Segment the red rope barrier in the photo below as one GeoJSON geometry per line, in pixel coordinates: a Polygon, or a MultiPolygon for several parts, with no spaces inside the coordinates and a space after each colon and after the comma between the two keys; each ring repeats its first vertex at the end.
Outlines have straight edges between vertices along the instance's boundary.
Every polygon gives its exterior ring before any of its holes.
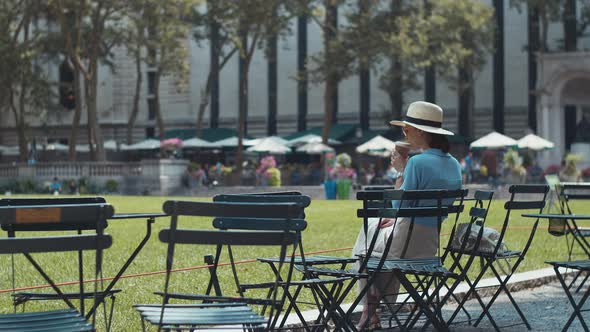
{"type": "MultiPolygon", "coordinates": [[[[0,294],[45,288],[52,287],[49,285],[36,285],[34,286],[30,286],[11,289],[4,289],[0,290],[0,294]]],[[[165,274],[166,270],[162,270],[158,271],[146,272],[141,273],[122,275],[119,279],[123,279],[140,277],[156,275],[165,274]]],[[[182,272],[201,269],[210,267],[212,265],[202,265],[196,266],[174,269],[170,272],[182,272]]],[[[340,251],[351,250],[353,247],[346,247],[344,248],[340,248],[321,250],[308,253],[306,254],[316,254],[340,251]]],[[[114,277],[108,277],[104,278],[83,280],[84,283],[91,283],[101,281],[109,281],[114,279],[114,277]]],[[[58,286],[65,286],[78,284],[78,281],[70,281],[55,284],[58,286]]],[[[521,230],[530,229],[533,227],[527,226],[509,226],[508,229],[516,229],[521,230]]],[[[256,262],[255,258],[236,262],[234,264],[242,264],[256,262]]],[[[230,263],[219,263],[218,266],[225,266],[230,265],[230,263]]],[[[451,235],[449,233],[441,235],[451,235]]]]}
{"type": "MultiPolygon", "coordinates": [[[[30,286],[17,288],[5,289],[0,290],[0,294],[46,288],[52,287],[49,285],[36,285],[34,286],[30,286]]],[[[121,279],[134,278],[139,277],[150,276],[154,275],[165,274],[166,272],[164,269],[159,271],[145,272],[142,273],[123,275],[119,278],[121,279]]],[[[183,272],[211,267],[213,265],[201,265],[199,266],[194,266],[174,269],[170,272],[183,272]]],[[[347,250],[351,250],[353,248],[338,248],[334,249],[330,249],[317,251],[309,253],[310,254],[315,254],[339,251],[347,250]]],[[[100,281],[110,281],[114,279],[114,277],[105,277],[107,278],[92,279],[88,279],[83,281],[83,283],[92,283],[100,281]]],[[[78,284],[78,281],[67,281],[69,282],[56,283],[57,286],[65,286],[78,284]]],[[[235,264],[242,264],[256,262],[256,259],[249,259],[235,262],[235,264]]],[[[230,265],[230,263],[219,263],[217,267],[230,265]]]]}

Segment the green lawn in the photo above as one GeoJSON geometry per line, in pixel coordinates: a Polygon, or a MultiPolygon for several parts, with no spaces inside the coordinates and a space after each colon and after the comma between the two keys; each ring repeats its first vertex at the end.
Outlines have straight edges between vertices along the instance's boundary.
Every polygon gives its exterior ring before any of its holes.
{"type": "MultiPolygon", "coordinates": [[[[309,227],[304,233],[304,245],[307,252],[338,248],[344,249],[333,254],[348,256],[361,224],[354,211],[361,205],[355,201],[333,201],[315,200],[306,211],[309,227]]],[[[139,317],[131,305],[138,303],[153,303],[161,300],[151,292],[163,289],[163,274],[121,279],[117,286],[124,291],[118,295],[113,326],[113,331],[137,331],[141,329],[139,317]]],[[[104,277],[113,276],[143,236],[145,232],[145,220],[119,220],[110,222],[107,232],[114,237],[114,245],[105,255],[104,277]]],[[[531,270],[546,267],[544,260],[567,259],[565,238],[553,237],[546,232],[546,221],[543,220],[527,257],[519,271],[531,270]]],[[[128,270],[126,275],[146,272],[161,271],[165,266],[165,246],[159,243],[157,236],[158,231],[168,225],[170,219],[162,218],[155,223],[152,238],[128,270]]],[[[106,199],[113,205],[117,213],[144,212],[159,212],[166,197],[146,197],[110,196],[106,199]]],[[[39,259],[57,281],[74,281],[75,271],[75,254],[43,256],[39,259]]],[[[206,269],[175,273],[173,277],[173,286],[176,290],[202,292],[206,286],[207,274],[206,269]]],[[[46,284],[22,257],[16,256],[14,260],[16,271],[14,285],[18,287],[46,284]]],[[[203,265],[203,255],[213,252],[212,248],[192,247],[183,246],[178,249],[175,268],[203,265]]],[[[510,224],[514,226],[506,240],[509,249],[517,249],[524,245],[533,222],[520,217],[516,214],[510,224]]],[[[12,289],[11,257],[1,257],[1,269],[0,290],[12,289]]],[[[488,226],[499,227],[503,221],[504,213],[501,201],[494,201],[488,220],[488,226]]],[[[257,263],[242,264],[239,269],[260,280],[270,274],[257,263]]],[[[180,227],[189,228],[210,227],[210,221],[202,219],[181,219],[180,227]]],[[[26,310],[64,307],[61,302],[39,302],[27,304],[26,310]]],[[[248,250],[238,255],[238,260],[273,255],[270,251],[256,250],[248,250]]],[[[12,312],[10,292],[1,294],[2,312],[12,312]]],[[[228,281],[231,276],[230,268],[222,268],[220,273],[224,281],[228,281]]],[[[581,205],[574,207],[581,213],[590,210],[581,205]]],[[[93,272],[89,270],[86,274],[87,278],[93,277],[93,272]]],[[[441,232],[447,234],[450,223],[441,232]]],[[[92,284],[88,284],[87,288],[92,289],[92,284]]],[[[103,330],[100,324],[97,329],[103,330]]]]}

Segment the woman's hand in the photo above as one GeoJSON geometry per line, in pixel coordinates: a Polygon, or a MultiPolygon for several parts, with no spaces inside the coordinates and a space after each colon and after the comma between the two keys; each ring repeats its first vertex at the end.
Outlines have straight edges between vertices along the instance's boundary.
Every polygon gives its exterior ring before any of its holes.
{"type": "Polygon", "coordinates": [[[405,157],[396,151],[394,149],[394,151],[391,157],[391,164],[397,172],[403,173],[405,169],[408,160],[408,156],[405,156],[405,157]]]}
{"type": "Polygon", "coordinates": [[[390,227],[395,224],[396,219],[388,218],[382,218],[379,223],[379,228],[385,228],[390,227]]]}

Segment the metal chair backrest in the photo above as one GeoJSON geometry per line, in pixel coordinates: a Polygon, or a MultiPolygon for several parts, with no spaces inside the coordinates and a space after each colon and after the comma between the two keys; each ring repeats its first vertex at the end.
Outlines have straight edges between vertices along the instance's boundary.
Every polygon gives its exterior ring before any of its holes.
{"type": "MultiPolygon", "coordinates": [[[[277,256],[281,259],[278,268],[279,272],[276,276],[274,289],[278,289],[279,282],[286,283],[290,282],[294,266],[293,262],[298,245],[298,232],[302,231],[307,225],[304,219],[299,219],[304,208],[294,203],[266,203],[244,202],[237,203],[221,202],[166,201],[163,206],[164,213],[171,215],[170,227],[159,232],[159,237],[161,241],[168,244],[166,266],[166,280],[164,288],[164,305],[168,302],[169,282],[174,259],[175,246],[182,244],[223,246],[275,246],[281,249],[277,256]],[[182,229],[178,227],[179,219],[183,216],[214,217],[214,226],[222,230],[182,229]],[[281,269],[285,262],[288,266],[287,276],[281,280],[281,269]],[[289,255],[287,251],[290,246],[294,247],[289,255]]],[[[277,304],[277,308],[281,307],[285,300],[284,293],[279,300],[276,300],[277,292],[273,292],[273,299],[277,304]]],[[[271,306],[269,326],[273,318],[275,306],[271,306]]]]}
{"type": "MultiPolygon", "coordinates": [[[[72,309],[74,305],[68,300],[41,266],[31,255],[31,253],[77,251],[81,255],[82,251],[92,250],[96,251],[95,277],[101,276],[102,267],[102,250],[110,247],[112,243],[111,237],[104,234],[105,220],[114,214],[114,209],[110,204],[103,203],[86,204],[26,205],[0,206],[0,225],[12,235],[7,238],[0,239],[0,254],[9,254],[22,253],[31,263],[40,274],[72,309]],[[96,234],[86,234],[50,236],[14,237],[14,229],[34,230],[36,225],[40,227],[37,229],[50,230],[77,229],[77,227],[84,229],[96,229],[96,234]]],[[[84,286],[82,260],[78,261],[78,281],[80,289],[80,312],[84,313],[84,286]]],[[[95,301],[97,301],[97,283],[95,283],[95,301]]],[[[27,203],[31,203],[35,200],[28,200],[27,203]]]]}
{"type": "MultiPolygon", "coordinates": [[[[357,217],[362,218],[366,233],[368,218],[396,218],[400,217],[409,218],[411,221],[406,242],[402,251],[401,258],[405,256],[410,241],[415,219],[421,217],[436,217],[438,229],[440,235],[440,227],[444,218],[448,216],[449,206],[443,203],[444,200],[455,199],[459,198],[462,206],[462,201],[467,192],[466,190],[460,189],[458,190],[416,190],[411,191],[395,190],[373,191],[363,191],[357,192],[357,199],[363,200],[363,207],[357,211],[357,217]],[[394,200],[400,201],[399,208],[392,208],[390,202],[394,200]],[[372,202],[382,202],[383,207],[379,208],[373,207],[372,202]],[[419,202],[426,202],[429,204],[423,207],[419,202]]],[[[379,227],[377,227],[372,238],[366,250],[366,255],[360,265],[360,270],[364,269],[375,247],[379,231],[379,227]]],[[[390,249],[393,236],[391,235],[388,239],[383,252],[386,253],[390,249]]],[[[381,268],[385,262],[386,255],[382,255],[382,258],[377,267],[377,271],[381,268]]]]}
{"type": "MultiPolygon", "coordinates": [[[[549,190],[549,185],[524,184],[522,185],[512,185],[509,187],[510,199],[504,203],[504,208],[506,212],[504,220],[496,246],[493,252],[495,256],[502,246],[503,240],[507,232],[509,224],[511,212],[516,210],[523,213],[527,210],[534,212],[541,213],[546,205],[546,201],[549,190]]],[[[530,232],[529,237],[519,256],[524,257],[531,244],[537,229],[539,221],[539,219],[536,219],[530,232]]]]}
{"type": "MultiPolygon", "coordinates": [[[[96,223],[71,220],[67,222],[34,222],[14,224],[2,224],[1,228],[9,233],[19,231],[56,231],[73,230],[78,231],[95,229],[99,226],[103,228],[108,226],[106,218],[98,226],[96,223]]],[[[26,206],[67,206],[74,205],[97,204],[105,204],[106,200],[102,197],[77,197],[75,198],[6,198],[0,199],[0,207],[7,206],[17,207],[26,206]]]]}
{"type": "MultiPolygon", "coordinates": [[[[298,237],[298,243],[299,255],[303,268],[306,269],[305,258],[305,254],[303,249],[301,232],[305,229],[306,226],[304,209],[310,205],[311,201],[310,197],[297,192],[282,192],[278,194],[273,193],[239,194],[227,194],[217,195],[213,197],[213,202],[271,204],[282,203],[292,203],[302,208],[301,213],[297,218],[288,222],[300,223],[302,227],[300,229],[294,230],[298,237]]],[[[218,217],[213,220],[213,226],[218,229],[228,230],[229,229],[252,229],[255,223],[249,222],[243,222],[242,218],[234,218],[218,217]]],[[[275,227],[279,229],[283,227],[284,219],[265,219],[266,227],[275,227]],[[272,226],[270,223],[277,223],[272,226]]],[[[217,267],[223,246],[219,245],[216,250],[213,265],[217,267]]],[[[236,272],[237,271],[233,270],[236,286],[241,296],[243,295],[236,272]]],[[[233,252],[231,246],[227,246],[229,257],[233,262],[233,252]]]]}
{"type": "Polygon", "coordinates": [[[561,209],[563,213],[573,214],[572,207],[569,205],[570,201],[583,200],[590,200],[590,183],[566,183],[560,183],[556,186],[561,209]]]}

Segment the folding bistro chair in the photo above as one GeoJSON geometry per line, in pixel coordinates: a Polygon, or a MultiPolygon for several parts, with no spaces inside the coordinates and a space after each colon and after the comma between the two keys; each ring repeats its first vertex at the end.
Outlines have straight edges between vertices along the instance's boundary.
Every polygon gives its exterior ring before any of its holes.
{"type": "Polygon", "coordinates": [[[562,331],[567,331],[575,319],[578,318],[583,328],[586,332],[590,331],[585,321],[582,313],[585,312],[590,311],[590,309],[582,309],[587,300],[590,295],[590,287],[588,287],[581,297],[576,301],[570,290],[570,286],[565,283],[565,274],[560,271],[560,267],[568,270],[576,270],[580,273],[590,273],[590,260],[581,260],[579,261],[548,261],[547,263],[553,266],[556,275],[569,301],[572,306],[574,311],[570,316],[563,328],[562,331]]]}
{"type": "MultiPolygon", "coordinates": [[[[78,235],[87,230],[98,232],[98,227],[105,228],[109,225],[105,219],[100,225],[89,223],[84,220],[78,223],[74,221],[67,223],[23,223],[8,225],[2,225],[2,229],[7,232],[8,237],[15,237],[17,233],[33,231],[75,231],[78,235]]],[[[78,197],[74,198],[8,198],[0,199],[0,206],[10,206],[14,207],[27,206],[45,206],[50,207],[59,205],[102,204],[106,204],[106,200],[102,197],[78,197]]],[[[61,300],[63,296],[53,293],[27,292],[18,292],[13,294],[13,306],[23,305],[23,312],[28,301],[38,301],[61,300]]],[[[98,303],[104,305],[105,326],[107,330],[110,330],[116,298],[114,295],[122,291],[119,289],[112,289],[107,292],[102,291],[98,293],[99,297],[98,303]],[[110,309],[108,315],[106,304],[103,300],[108,297],[110,300],[110,309]]],[[[78,299],[82,293],[84,298],[91,299],[95,294],[92,292],[85,292],[82,284],[78,292],[62,294],[67,298],[72,299],[78,299]]],[[[79,274],[83,277],[83,271],[84,263],[82,250],[79,250],[77,257],[79,270],[79,274]]],[[[85,304],[83,300],[80,304],[80,311],[89,318],[97,308],[93,306],[87,313],[85,310],[85,304]]]]}
{"type": "MultiPolygon", "coordinates": [[[[84,317],[83,310],[78,311],[71,301],[72,297],[62,291],[42,266],[42,262],[37,261],[32,254],[39,253],[53,253],[75,251],[95,251],[95,278],[101,276],[103,251],[111,246],[112,240],[109,235],[104,234],[105,220],[114,213],[112,205],[102,204],[90,204],[46,205],[0,206],[0,223],[4,229],[20,229],[28,227],[49,228],[54,227],[68,229],[73,225],[87,225],[86,228],[96,229],[96,234],[74,235],[19,237],[9,237],[0,239],[0,254],[23,254],[36,270],[66,304],[70,308],[59,310],[6,314],[0,314],[0,331],[94,331],[95,314],[89,322],[90,317],[84,317]]],[[[78,283],[81,290],[77,295],[83,308],[84,299],[89,295],[83,289],[83,273],[78,274],[78,283]]],[[[99,296],[98,282],[95,282],[94,289],[91,296],[94,300],[94,306],[98,306],[99,296]]]]}
{"type": "MultiPolygon", "coordinates": [[[[483,269],[484,259],[477,255],[483,234],[486,220],[494,193],[493,191],[487,191],[477,190],[474,194],[473,201],[474,203],[469,212],[469,222],[460,224],[456,222],[452,229],[449,241],[441,258],[449,267],[449,271],[457,271],[460,276],[457,280],[465,280],[469,288],[463,298],[468,298],[472,295],[476,298],[482,307],[485,306],[468,275],[472,265],[478,257],[479,258],[483,269]],[[466,259],[460,259],[466,256],[466,259]]],[[[471,315],[462,304],[463,302],[453,294],[454,289],[459,285],[456,283],[452,286],[447,287],[452,296],[459,305],[446,323],[450,325],[457,314],[462,311],[467,317],[467,322],[471,323],[471,315]]]]}
{"type": "MultiPolygon", "coordinates": [[[[294,258],[295,266],[302,274],[302,279],[297,281],[292,280],[290,285],[296,289],[292,292],[287,288],[283,289],[286,294],[289,303],[283,314],[283,318],[275,328],[279,329],[284,328],[289,314],[293,310],[298,317],[303,329],[307,331],[316,330],[320,328],[328,328],[328,318],[324,315],[325,307],[329,302],[330,295],[341,289],[344,281],[348,278],[339,278],[325,279],[313,278],[307,270],[307,265],[340,264],[343,269],[347,263],[356,261],[348,257],[312,256],[309,260],[304,251],[301,231],[297,231],[299,246],[298,256],[294,258]],[[318,309],[319,315],[310,325],[303,316],[299,304],[313,305],[318,309]],[[298,301],[299,296],[304,288],[310,288],[314,302],[298,301]]],[[[252,203],[292,203],[296,204],[304,209],[310,205],[311,201],[309,197],[298,192],[278,193],[224,194],[215,196],[213,200],[217,202],[252,203]]],[[[254,284],[240,284],[241,292],[250,289],[269,288],[269,295],[272,290],[273,283],[258,283],[254,284]]],[[[268,264],[274,274],[278,273],[276,266],[281,260],[277,257],[258,258],[258,261],[268,264]]],[[[216,265],[221,253],[222,248],[218,245],[213,265],[216,265]]],[[[212,286],[217,290],[219,286],[210,285],[207,290],[210,291],[212,286]]],[[[305,214],[303,209],[300,218],[305,220],[305,214]]],[[[231,246],[227,247],[231,257],[231,246]]],[[[215,275],[212,280],[218,280],[215,275]]],[[[212,269],[213,274],[217,272],[212,269]]]]}
{"type": "MultiPolygon", "coordinates": [[[[498,286],[494,285],[488,287],[498,287],[488,303],[484,306],[480,297],[476,297],[482,308],[482,312],[473,325],[477,327],[484,317],[487,317],[495,330],[499,331],[500,327],[496,323],[491,314],[490,309],[500,294],[504,292],[507,296],[522,322],[503,327],[515,326],[524,324],[530,331],[531,327],[526,318],[511,294],[507,285],[511,277],[517,270],[529,249],[537,229],[539,221],[537,218],[532,226],[527,240],[523,247],[518,250],[508,250],[503,242],[509,229],[510,219],[512,211],[527,211],[541,212],[545,206],[545,202],[549,189],[548,185],[512,185],[509,187],[510,199],[503,205],[506,212],[499,237],[494,245],[492,250],[482,250],[482,246],[478,244],[478,249],[470,252],[470,255],[480,257],[485,262],[479,273],[470,285],[469,295],[474,294],[481,288],[478,284],[489,269],[492,272],[499,284],[498,286]],[[503,267],[501,261],[505,263],[506,267],[503,267]],[[505,276],[501,275],[505,272],[505,276]]],[[[463,307],[469,296],[466,295],[459,304],[459,307],[463,307]]],[[[452,317],[446,322],[450,324],[456,316],[457,310],[452,317]]]]}
{"type": "MultiPolygon", "coordinates": [[[[463,208],[463,201],[468,191],[460,188],[460,190],[437,190],[409,191],[401,192],[396,199],[400,200],[402,208],[397,211],[398,217],[406,217],[411,221],[403,252],[399,259],[385,259],[385,263],[379,270],[375,269],[378,273],[389,272],[393,273],[405,290],[407,298],[401,302],[397,302],[397,308],[385,300],[391,316],[389,323],[391,328],[394,319],[400,329],[411,329],[423,314],[427,319],[426,325],[431,323],[439,330],[448,330],[442,315],[441,310],[442,306],[447,300],[455,286],[441,298],[439,292],[446,284],[449,279],[458,279],[459,275],[446,269],[442,264],[439,252],[435,257],[417,258],[405,258],[406,251],[411,241],[414,222],[416,217],[432,217],[436,219],[437,225],[437,233],[439,237],[443,219],[449,215],[449,211],[454,214],[456,223],[463,208]],[[410,298],[416,303],[403,322],[399,316],[401,305],[405,305],[410,298]]],[[[375,266],[378,258],[370,258],[367,266],[369,273],[375,266]]],[[[382,294],[382,300],[391,295],[400,295],[405,293],[399,292],[395,294],[382,294]]],[[[388,242],[392,242],[392,236],[389,236],[388,242]]]]}
{"type": "MultiPolygon", "coordinates": [[[[555,187],[557,188],[560,207],[562,213],[573,214],[573,209],[570,203],[574,201],[590,201],[590,183],[560,183],[555,187]]],[[[565,220],[566,231],[565,234],[568,241],[568,260],[572,259],[575,243],[579,246],[587,257],[590,258],[590,242],[588,239],[590,236],[590,228],[579,226],[575,219],[565,220]]]]}
{"type": "MultiPolygon", "coordinates": [[[[158,330],[206,328],[241,329],[266,331],[273,328],[283,307],[286,295],[278,291],[289,286],[293,270],[293,260],[299,246],[297,233],[306,227],[306,221],[300,218],[303,208],[293,203],[262,204],[258,203],[214,203],[179,201],[166,201],[163,207],[164,211],[171,216],[170,228],[162,230],[159,236],[161,241],[168,244],[165,282],[163,292],[156,293],[163,296],[163,304],[143,304],[133,306],[139,311],[145,330],[145,321],[158,326],[158,330]],[[240,296],[231,296],[204,294],[187,294],[172,292],[169,287],[176,245],[247,246],[249,251],[254,246],[272,246],[279,249],[277,257],[281,257],[273,282],[273,293],[267,298],[245,297],[239,287],[243,280],[234,280],[240,296]],[[209,230],[179,229],[178,224],[181,216],[216,217],[213,221],[215,227],[224,230],[209,230]],[[270,308],[267,318],[253,310],[253,304],[270,308]],[[203,302],[184,304],[170,304],[169,299],[181,299],[203,302]]],[[[232,271],[237,272],[234,262],[232,257],[232,271]]],[[[209,274],[210,278],[217,274],[209,274]]]]}
{"type": "MultiPolygon", "coordinates": [[[[339,297],[333,300],[335,309],[339,307],[358,280],[365,279],[366,283],[344,316],[334,316],[339,318],[336,322],[336,330],[357,330],[350,318],[354,310],[375,280],[378,274],[386,272],[393,272],[400,280],[412,298],[418,303],[428,308],[426,316],[434,322],[435,326],[439,326],[439,321],[422,299],[424,293],[416,291],[416,286],[405,277],[404,273],[410,266],[420,271],[415,271],[417,275],[426,272],[439,275],[444,274],[444,269],[437,258],[408,260],[388,260],[386,255],[372,256],[379,233],[378,226],[373,235],[367,239],[366,254],[360,257],[358,265],[356,269],[341,270],[311,267],[310,270],[317,275],[342,276],[352,277],[352,279],[348,286],[342,291],[339,297]]],[[[391,218],[404,217],[412,219],[416,217],[434,217],[440,219],[447,215],[448,208],[443,204],[443,198],[452,199],[464,196],[467,191],[459,190],[452,193],[445,191],[430,191],[426,192],[414,191],[387,190],[383,191],[376,190],[357,192],[357,199],[363,200],[363,207],[357,211],[357,215],[363,219],[363,227],[367,235],[369,218],[391,218]],[[404,200],[414,204],[421,199],[434,199],[434,203],[430,201],[429,206],[411,207],[405,207],[404,200]],[[391,207],[391,200],[400,200],[402,208],[395,209],[391,207]]],[[[388,236],[383,253],[388,252],[392,242],[392,236],[388,236]]],[[[423,280],[418,282],[418,287],[425,284],[423,280]]],[[[396,319],[400,325],[400,321],[396,319]]]]}

